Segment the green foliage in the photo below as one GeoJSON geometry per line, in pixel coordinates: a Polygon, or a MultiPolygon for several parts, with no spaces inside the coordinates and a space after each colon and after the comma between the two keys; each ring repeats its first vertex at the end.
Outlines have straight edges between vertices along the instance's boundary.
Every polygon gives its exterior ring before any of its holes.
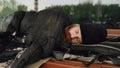
{"type": "Polygon", "coordinates": [[[18,11],[27,11],[27,6],[23,5],[18,5],[18,11]]]}
{"type": "Polygon", "coordinates": [[[15,10],[12,9],[8,7],[4,8],[0,14],[0,18],[1,17],[5,16],[14,12],[15,10]]]}
{"type": "Polygon", "coordinates": [[[0,1],[0,2],[4,4],[2,4],[3,8],[2,11],[0,13],[0,17],[2,17],[12,13],[16,11],[21,11],[19,10],[27,11],[27,7],[24,5],[17,5],[16,0],[4,0],[0,1]]]}
{"type": "Polygon", "coordinates": [[[56,8],[61,9],[67,13],[71,16],[72,20],[74,23],[84,21],[90,21],[101,22],[101,24],[107,24],[108,27],[108,29],[110,24],[110,28],[116,28],[116,23],[119,22],[120,22],[120,6],[118,4],[104,5],[99,4],[93,5],[90,3],[83,3],[85,4],[73,5],[69,5],[57,6],[59,5],[50,7],[47,8],[56,8]]]}

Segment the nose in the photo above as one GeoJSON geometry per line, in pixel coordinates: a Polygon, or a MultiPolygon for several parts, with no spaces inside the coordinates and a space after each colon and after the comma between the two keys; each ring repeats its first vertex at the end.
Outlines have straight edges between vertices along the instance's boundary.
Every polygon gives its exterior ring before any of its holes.
{"type": "Polygon", "coordinates": [[[79,33],[71,33],[71,38],[78,37],[79,37],[79,33]]]}

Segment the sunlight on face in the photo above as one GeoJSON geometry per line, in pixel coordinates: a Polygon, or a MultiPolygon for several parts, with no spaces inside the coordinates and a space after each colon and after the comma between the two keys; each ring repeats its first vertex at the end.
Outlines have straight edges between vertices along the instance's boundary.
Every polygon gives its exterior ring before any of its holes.
{"type": "Polygon", "coordinates": [[[70,28],[69,30],[71,41],[71,42],[76,44],[81,43],[82,43],[81,33],[80,26],[77,25],[77,26],[70,28]]]}

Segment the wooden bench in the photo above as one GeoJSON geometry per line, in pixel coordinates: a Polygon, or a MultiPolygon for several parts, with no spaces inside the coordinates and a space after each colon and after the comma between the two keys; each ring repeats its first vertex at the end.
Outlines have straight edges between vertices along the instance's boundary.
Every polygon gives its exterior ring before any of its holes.
{"type": "MultiPolygon", "coordinates": [[[[106,64],[101,64],[95,63],[91,65],[88,67],[85,66],[84,62],[80,61],[67,60],[63,61],[51,60],[49,60],[49,61],[43,64],[42,68],[120,68],[119,66],[117,66],[106,64]]],[[[107,37],[108,39],[114,37],[118,37],[119,36],[120,38],[120,29],[107,29],[108,36],[107,37]]]]}
{"type": "Polygon", "coordinates": [[[62,61],[51,60],[43,64],[41,68],[120,68],[119,66],[117,66],[106,64],[99,64],[95,63],[89,66],[90,67],[85,66],[84,62],[80,61],[67,60],[63,61],[62,61]]]}

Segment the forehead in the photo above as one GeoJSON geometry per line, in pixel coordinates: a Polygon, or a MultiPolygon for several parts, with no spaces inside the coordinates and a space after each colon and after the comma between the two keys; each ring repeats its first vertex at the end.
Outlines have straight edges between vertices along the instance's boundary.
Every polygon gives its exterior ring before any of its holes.
{"type": "Polygon", "coordinates": [[[81,26],[78,24],[73,24],[67,27],[66,28],[65,30],[68,30],[79,27],[81,26]]]}
{"type": "Polygon", "coordinates": [[[70,30],[78,29],[79,27],[80,26],[76,26],[69,29],[70,30]]]}
{"type": "Polygon", "coordinates": [[[80,26],[78,25],[76,25],[74,26],[70,28],[69,27],[69,31],[73,31],[77,29],[80,29],[80,26]]]}

